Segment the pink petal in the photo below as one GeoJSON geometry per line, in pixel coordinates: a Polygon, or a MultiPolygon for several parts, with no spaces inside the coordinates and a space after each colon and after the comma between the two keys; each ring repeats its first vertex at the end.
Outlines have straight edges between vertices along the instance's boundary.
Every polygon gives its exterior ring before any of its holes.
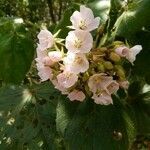
{"type": "Polygon", "coordinates": [[[85,95],[82,91],[74,90],[72,92],[68,94],[68,98],[72,101],[76,100],[79,101],[83,101],[85,99],[85,95]]]}

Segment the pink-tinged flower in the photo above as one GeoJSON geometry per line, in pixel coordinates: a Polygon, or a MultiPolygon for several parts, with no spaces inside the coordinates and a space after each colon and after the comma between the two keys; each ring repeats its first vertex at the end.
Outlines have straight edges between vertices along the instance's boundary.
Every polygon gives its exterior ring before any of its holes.
{"type": "Polygon", "coordinates": [[[77,100],[77,101],[81,101],[82,102],[85,98],[85,94],[81,91],[77,90],[73,90],[72,92],[68,94],[68,98],[72,101],[77,100]]]}
{"type": "Polygon", "coordinates": [[[129,81],[121,81],[119,82],[118,82],[120,87],[124,89],[128,89],[129,85],[129,81]]]}
{"type": "Polygon", "coordinates": [[[136,54],[137,56],[138,52],[139,54],[142,49],[142,46],[140,45],[135,45],[135,46],[129,49],[129,52],[127,56],[125,57],[130,61],[133,65],[133,63],[136,59],[136,54]]]}
{"type": "Polygon", "coordinates": [[[129,49],[129,48],[125,46],[122,46],[117,48],[116,47],[115,52],[122,57],[126,57],[128,55],[129,49]]]}
{"type": "Polygon", "coordinates": [[[112,94],[118,91],[119,87],[119,85],[115,80],[111,80],[110,82],[106,87],[106,92],[111,95],[112,94]]]}
{"type": "Polygon", "coordinates": [[[45,81],[52,78],[53,74],[52,75],[52,71],[50,67],[47,67],[40,63],[37,63],[37,66],[38,74],[41,79],[41,81],[45,81]]]}
{"type": "Polygon", "coordinates": [[[49,58],[51,57],[48,57],[45,51],[37,51],[37,58],[35,59],[37,63],[41,64],[45,66],[51,66],[54,62],[49,58]]]}
{"type": "Polygon", "coordinates": [[[68,92],[66,88],[61,85],[60,85],[56,79],[52,80],[51,81],[57,90],[58,88],[59,92],[60,90],[63,95],[69,94],[68,93],[68,92]]]}
{"type": "Polygon", "coordinates": [[[43,57],[47,56],[47,52],[46,51],[42,51],[42,49],[39,43],[36,49],[37,57],[38,58],[45,58],[43,57]]]}
{"type": "Polygon", "coordinates": [[[71,20],[73,26],[71,26],[71,28],[81,30],[87,31],[91,31],[97,28],[98,28],[98,27],[100,23],[100,18],[98,17],[94,18],[94,17],[93,13],[91,9],[84,6],[80,6],[80,13],[79,11],[75,11],[72,15],[70,19],[70,22],[71,20]]]}
{"type": "Polygon", "coordinates": [[[93,100],[94,98],[94,102],[97,104],[106,105],[113,104],[113,102],[111,96],[112,95],[110,95],[105,91],[101,92],[103,93],[98,94],[94,94],[92,97],[93,100]]]}
{"type": "Polygon", "coordinates": [[[40,51],[38,48],[37,50],[37,58],[35,59],[38,63],[42,63],[47,66],[51,66],[55,63],[60,61],[62,58],[62,53],[57,51],[50,51],[47,55],[47,52],[45,51],[40,51]]]}
{"type": "Polygon", "coordinates": [[[116,92],[119,88],[119,84],[114,80],[113,80],[112,76],[107,76],[104,74],[95,74],[89,78],[88,84],[90,91],[92,91],[94,93],[100,93],[104,91],[105,91],[110,95],[116,92]]]}
{"type": "Polygon", "coordinates": [[[62,60],[63,54],[62,56],[62,52],[58,51],[50,51],[48,54],[48,55],[51,60],[51,61],[55,63],[56,62],[60,62],[58,61],[62,60]]]}
{"type": "Polygon", "coordinates": [[[93,40],[92,35],[88,32],[76,30],[75,31],[71,31],[69,32],[67,38],[66,36],[66,40],[65,45],[69,52],[76,53],[88,53],[91,49],[93,44],[93,40]]]}
{"type": "Polygon", "coordinates": [[[46,29],[43,30],[42,29],[38,35],[39,42],[41,50],[45,50],[52,47],[54,43],[54,38],[52,34],[50,33],[52,32],[50,32],[46,29]]]}
{"type": "Polygon", "coordinates": [[[115,52],[121,56],[122,57],[124,57],[133,64],[133,63],[136,59],[136,55],[142,50],[142,46],[140,45],[135,45],[135,46],[129,49],[128,47],[123,46],[116,49],[115,52]]]}
{"type": "Polygon", "coordinates": [[[65,88],[69,88],[74,85],[77,81],[78,80],[78,76],[76,74],[65,71],[64,72],[59,74],[57,77],[57,78],[59,85],[63,86],[65,88]]]}
{"type": "Polygon", "coordinates": [[[65,69],[69,71],[70,72],[77,74],[81,72],[83,73],[83,72],[87,71],[89,67],[89,63],[85,55],[83,54],[79,54],[69,53],[68,52],[67,57],[64,58],[64,61],[65,69]]]}

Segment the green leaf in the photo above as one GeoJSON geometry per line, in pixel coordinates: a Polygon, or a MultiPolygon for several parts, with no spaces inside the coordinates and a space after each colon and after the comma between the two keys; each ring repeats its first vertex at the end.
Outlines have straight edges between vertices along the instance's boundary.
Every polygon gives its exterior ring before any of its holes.
{"type": "Polygon", "coordinates": [[[150,92],[145,92],[147,93],[142,93],[138,95],[135,97],[130,97],[130,105],[135,114],[137,133],[140,135],[146,135],[150,134],[150,92]]]}
{"type": "Polygon", "coordinates": [[[142,27],[144,27],[148,25],[150,25],[150,5],[149,0],[136,0],[131,3],[128,4],[127,10],[125,10],[121,16],[120,16],[115,24],[115,32],[117,36],[121,36],[126,38],[130,38],[138,31],[142,29],[142,27]]]}
{"type": "Polygon", "coordinates": [[[1,110],[0,115],[1,113],[0,120],[0,142],[1,140],[0,149],[2,145],[6,147],[4,148],[13,149],[26,149],[31,147],[35,147],[37,149],[56,149],[57,146],[55,141],[60,138],[59,137],[56,131],[56,122],[55,124],[56,112],[57,96],[56,92],[58,91],[53,90],[49,82],[46,82],[40,85],[34,85],[30,88],[26,87],[20,87],[14,86],[2,88],[0,90],[0,108],[1,110]],[[51,96],[54,95],[53,97],[51,96]]]}
{"type": "Polygon", "coordinates": [[[105,22],[108,18],[109,11],[110,5],[110,0],[104,1],[96,0],[94,1],[93,1],[87,4],[92,10],[94,13],[94,14],[96,17],[99,16],[101,20],[101,23],[105,23],[105,22]]]}
{"type": "Polygon", "coordinates": [[[64,135],[64,134],[66,127],[71,119],[72,119],[72,117],[75,111],[77,106],[78,106],[78,102],[74,102],[68,101],[70,100],[65,97],[67,96],[60,96],[59,99],[56,111],[57,113],[56,120],[57,130],[60,134],[64,135]]]}
{"type": "Polygon", "coordinates": [[[94,104],[91,99],[89,100],[84,102],[78,105],[78,106],[74,104],[70,105],[70,107],[67,106],[66,102],[60,104],[64,106],[61,106],[57,107],[57,117],[59,121],[57,124],[62,130],[64,134],[64,142],[66,146],[67,149],[75,150],[78,149],[95,150],[102,149],[121,150],[125,150],[129,148],[130,143],[133,139],[135,134],[134,126],[131,119],[122,106],[117,101],[119,101],[118,99],[114,101],[116,101],[114,105],[104,106],[94,104]]]}
{"type": "Polygon", "coordinates": [[[15,19],[9,18],[0,18],[0,78],[5,81],[3,82],[10,83],[19,83],[24,79],[26,74],[30,67],[31,63],[33,59],[34,52],[33,41],[29,32],[25,27],[26,26],[22,23],[17,23],[16,24],[15,19]]]}

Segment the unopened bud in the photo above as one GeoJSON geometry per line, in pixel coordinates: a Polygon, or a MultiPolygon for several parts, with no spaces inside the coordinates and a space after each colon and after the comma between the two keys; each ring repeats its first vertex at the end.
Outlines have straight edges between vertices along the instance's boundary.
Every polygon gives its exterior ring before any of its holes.
{"type": "Polygon", "coordinates": [[[104,67],[109,70],[113,69],[113,66],[111,62],[109,61],[105,61],[104,63],[104,67]]]}
{"type": "Polygon", "coordinates": [[[100,53],[95,55],[94,53],[93,57],[93,61],[101,61],[99,62],[103,61],[103,58],[102,57],[106,55],[104,54],[100,53]]]}
{"type": "Polygon", "coordinates": [[[105,72],[105,68],[103,64],[102,63],[98,63],[97,67],[98,71],[105,72]]]}
{"type": "Polygon", "coordinates": [[[117,75],[119,76],[121,80],[124,79],[125,79],[125,72],[123,68],[121,67],[123,66],[117,65],[115,66],[117,75]]]}
{"type": "Polygon", "coordinates": [[[100,51],[103,52],[107,51],[107,48],[106,47],[102,47],[101,46],[100,51]]]}
{"type": "Polygon", "coordinates": [[[120,45],[125,44],[121,41],[114,41],[113,44],[116,45],[120,45]]]}
{"type": "Polygon", "coordinates": [[[120,56],[114,52],[111,52],[110,55],[110,59],[115,62],[119,62],[120,60],[120,56]]]}

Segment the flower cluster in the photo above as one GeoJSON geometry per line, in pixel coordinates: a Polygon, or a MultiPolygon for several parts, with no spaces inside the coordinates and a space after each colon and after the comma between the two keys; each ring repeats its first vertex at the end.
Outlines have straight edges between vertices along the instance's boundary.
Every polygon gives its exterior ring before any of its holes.
{"type": "Polygon", "coordinates": [[[121,64],[125,59],[132,63],[136,60],[136,56],[142,49],[141,45],[137,45],[129,49],[124,43],[120,42],[115,42],[110,45],[106,47],[93,48],[93,38],[90,32],[99,27],[100,21],[100,17],[94,17],[92,10],[84,6],[80,6],[80,11],[75,11],[70,18],[73,25],[69,27],[73,30],[68,33],[68,34],[65,40],[65,46],[62,39],[56,38],[58,34],[52,35],[47,29],[41,30],[38,35],[39,43],[37,49],[37,56],[36,61],[38,73],[42,81],[50,80],[56,89],[60,90],[62,94],[66,94],[71,101],[77,100],[78,101],[83,101],[88,96],[92,97],[92,98],[96,104],[108,105],[113,103],[111,95],[116,93],[119,88],[127,89],[129,84],[127,80],[125,71],[121,64]],[[63,52],[66,48],[67,53],[63,52]]]}

